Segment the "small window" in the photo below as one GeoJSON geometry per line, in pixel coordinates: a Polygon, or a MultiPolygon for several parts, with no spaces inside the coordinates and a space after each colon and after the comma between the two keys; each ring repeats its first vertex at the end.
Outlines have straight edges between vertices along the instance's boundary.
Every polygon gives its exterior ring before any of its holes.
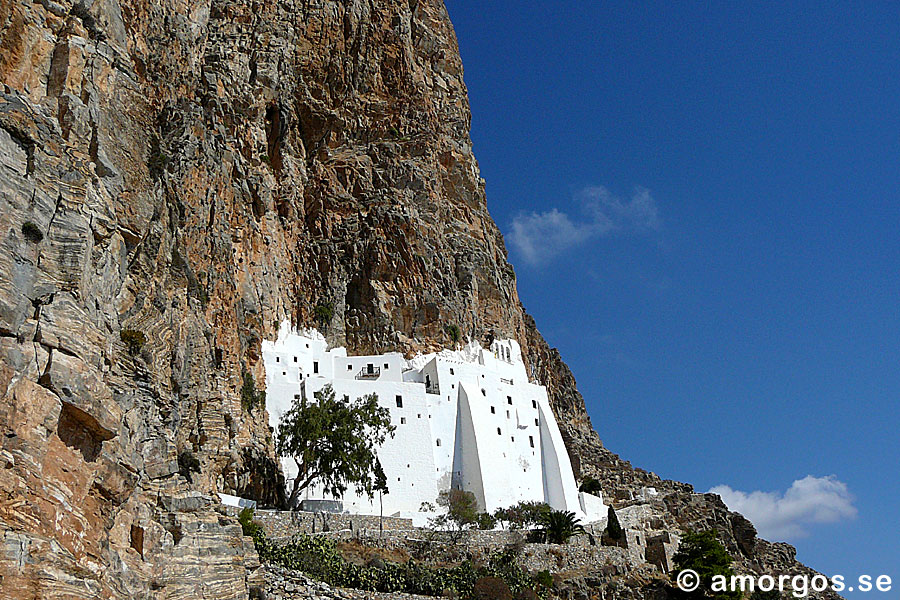
{"type": "Polygon", "coordinates": [[[532,400],[532,407],[535,409],[537,409],[537,402],[534,400],[532,400]]]}
{"type": "Polygon", "coordinates": [[[515,443],[513,442],[515,442],[515,437],[513,436],[511,436],[511,442],[515,443]]]}
{"type": "Polygon", "coordinates": [[[507,400],[509,405],[512,405],[513,403],[511,396],[507,396],[507,400]]]}
{"type": "Polygon", "coordinates": [[[535,421],[535,425],[538,426],[539,426],[539,421],[536,417],[535,421]]]}
{"type": "Polygon", "coordinates": [[[300,394],[295,394],[294,397],[295,400],[299,400],[300,398],[300,394]]]}
{"type": "Polygon", "coordinates": [[[311,346],[307,343],[306,346],[307,349],[311,346]]]}
{"type": "Polygon", "coordinates": [[[286,371],[283,371],[283,376],[286,376],[286,371]]]}
{"type": "Polygon", "coordinates": [[[452,383],[451,385],[451,389],[455,389],[455,383],[452,383]]]}
{"type": "Polygon", "coordinates": [[[529,441],[530,447],[534,448],[534,443],[533,436],[529,436],[529,441]]]}
{"type": "Polygon", "coordinates": [[[352,364],[348,364],[347,366],[347,370],[352,370],[353,366],[352,364]]]}
{"type": "Polygon", "coordinates": [[[343,395],[343,399],[345,403],[349,403],[350,398],[349,397],[350,396],[346,395],[347,394],[343,395]]]}
{"type": "Polygon", "coordinates": [[[417,418],[420,419],[421,419],[421,414],[417,414],[417,418]]]}
{"type": "Polygon", "coordinates": [[[313,371],[314,373],[318,373],[319,371],[319,365],[318,361],[314,361],[313,366],[313,371]]]}
{"type": "Polygon", "coordinates": [[[402,408],[403,406],[403,400],[401,395],[397,395],[395,399],[397,408],[402,408]]]}
{"type": "Polygon", "coordinates": [[[406,419],[405,417],[401,417],[401,425],[406,424],[406,419]]]}
{"type": "Polygon", "coordinates": [[[298,362],[298,357],[296,356],[293,357],[293,362],[296,363],[298,362]]]}
{"type": "Polygon", "coordinates": [[[384,363],[383,369],[384,368],[385,370],[389,370],[389,363],[384,363]]]}
{"type": "Polygon", "coordinates": [[[502,435],[501,428],[498,427],[497,429],[497,433],[498,435],[502,435]]]}
{"type": "Polygon", "coordinates": [[[276,356],[276,363],[280,363],[280,357],[276,356]]]}
{"type": "Polygon", "coordinates": [[[510,417],[510,411],[507,410],[506,413],[506,418],[509,419],[510,417]]]}
{"type": "Polygon", "coordinates": [[[481,388],[481,391],[482,395],[486,397],[486,390],[483,388],[481,388]]]}
{"type": "Polygon", "coordinates": [[[441,440],[438,438],[436,441],[436,446],[439,447],[441,446],[441,440]]]}
{"type": "Polygon", "coordinates": [[[490,409],[491,414],[495,414],[495,407],[493,406],[491,406],[490,409]]]}
{"type": "Polygon", "coordinates": [[[449,369],[450,375],[454,375],[454,369],[452,368],[449,369]]]}

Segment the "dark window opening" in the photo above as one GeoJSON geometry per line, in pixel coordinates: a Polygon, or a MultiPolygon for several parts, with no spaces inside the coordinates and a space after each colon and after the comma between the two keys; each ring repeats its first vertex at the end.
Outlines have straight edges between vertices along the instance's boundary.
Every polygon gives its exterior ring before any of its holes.
{"type": "Polygon", "coordinates": [[[402,396],[398,395],[396,397],[396,405],[398,408],[402,408],[403,406],[403,401],[402,396]]]}
{"type": "Polygon", "coordinates": [[[319,363],[316,361],[314,361],[313,366],[313,371],[314,373],[318,373],[319,371],[319,363]]]}
{"type": "Polygon", "coordinates": [[[529,439],[530,447],[534,448],[534,443],[533,436],[529,436],[529,439]]]}

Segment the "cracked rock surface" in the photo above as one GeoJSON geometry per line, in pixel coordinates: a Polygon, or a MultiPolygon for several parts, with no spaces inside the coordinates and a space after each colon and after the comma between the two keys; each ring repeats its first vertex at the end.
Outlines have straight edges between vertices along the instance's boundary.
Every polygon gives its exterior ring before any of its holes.
{"type": "Polygon", "coordinates": [[[277,506],[283,499],[268,420],[261,407],[242,408],[239,391],[244,371],[264,381],[259,347],[283,319],[325,330],[329,341],[355,352],[428,351],[451,345],[450,326],[483,343],[496,335],[520,340],[533,377],[547,386],[575,467],[604,481],[606,494],[630,502],[642,486],[655,485],[665,498],[655,505],[668,525],[714,524],[752,568],[797,567],[790,549],[757,541],[751,526],[715,499],[632,468],[601,446],[570,372],[556,351],[549,348],[519,301],[500,231],[491,219],[468,132],[470,115],[455,34],[440,0],[79,0],[0,0],[0,441],[0,589],[7,598],[243,598],[263,581],[255,552],[233,518],[217,512],[214,493],[221,490],[277,506]],[[317,325],[315,308],[328,305],[334,317],[317,325]]]}

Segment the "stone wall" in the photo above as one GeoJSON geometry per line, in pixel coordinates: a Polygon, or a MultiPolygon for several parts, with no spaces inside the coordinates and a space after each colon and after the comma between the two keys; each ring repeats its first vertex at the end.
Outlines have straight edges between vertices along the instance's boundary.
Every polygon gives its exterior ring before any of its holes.
{"type": "MultiPolygon", "coordinates": [[[[268,537],[275,539],[283,539],[302,534],[313,534],[345,531],[351,533],[367,534],[371,532],[412,529],[412,520],[407,518],[325,513],[316,513],[299,511],[255,510],[253,519],[260,524],[268,537]]],[[[227,513],[236,517],[241,510],[234,507],[224,507],[227,513]]]]}

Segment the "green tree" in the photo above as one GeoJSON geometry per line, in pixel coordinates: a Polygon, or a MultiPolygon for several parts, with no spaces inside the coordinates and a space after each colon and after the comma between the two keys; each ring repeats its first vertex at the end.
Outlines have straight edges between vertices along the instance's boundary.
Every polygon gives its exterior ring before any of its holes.
{"type": "Polygon", "coordinates": [[[507,523],[510,529],[530,528],[539,525],[547,514],[552,513],[552,508],[546,503],[534,501],[522,501],[510,507],[497,509],[494,514],[495,519],[502,523],[507,523]]]}
{"type": "Polygon", "coordinates": [[[734,572],[731,567],[733,560],[719,540],[714,529],[701,532],[687,532],[683,537],[678,549],[673,558],[675,575],[686,569],[691,569],[699,575],[701,584],[697,590],[686,597],[693,598],[714,598],[720,600],[735,600],[741,597],[740,592],[711,592],[714,576],[724,576],[729,582],[734,572]]]}
{"type": "Polygon", "coordinates": [[[612,506],[609,506],[608,511],[608,523],[605,532],[611,540],[618,541],[624,537],[625,533],[619,522],[615,511],[612,506]]]}
{"type": "Polygon", "coordinates": [[[478,510],[476,498],[471,492],[455,489],[441,491],[436,501],[437,505],[444,508],[447,512],[431,519],[432,526],[438,529],[450,528],[459,531],[478,526],[481,514],[478,510]]]}
{"type": "Polygon", "coordinates": [[[301,492],[314,483],[320,483],[328,495],[341,496],[351,484],[372,498],[376,492],[388,493],[385,475],[375,452],[388,436],[393,436],[396,427],[391,424],[389,409],[379,407],[377,395],[371,394],[351,402],[337,401],[332,387],[328,385],[314,394],[315,401],[310,403],[305,398],[295,399],[291,408],[282,416],[277,433],[276,448],[279,455],[293,457],[298,467],[298,475],[295,479],[289,501],[289,506],[294,506],[301,492]]]}
{"type": "Polygon", "coordinates": [[[559,511],[555,510],[544,516],[542,521],[544,536],[548,543],[563,544],[567,543],[570,538],[580,534],[586,533],[584,528],[579,522],[574,513],[567,511],[559,511]]]}

